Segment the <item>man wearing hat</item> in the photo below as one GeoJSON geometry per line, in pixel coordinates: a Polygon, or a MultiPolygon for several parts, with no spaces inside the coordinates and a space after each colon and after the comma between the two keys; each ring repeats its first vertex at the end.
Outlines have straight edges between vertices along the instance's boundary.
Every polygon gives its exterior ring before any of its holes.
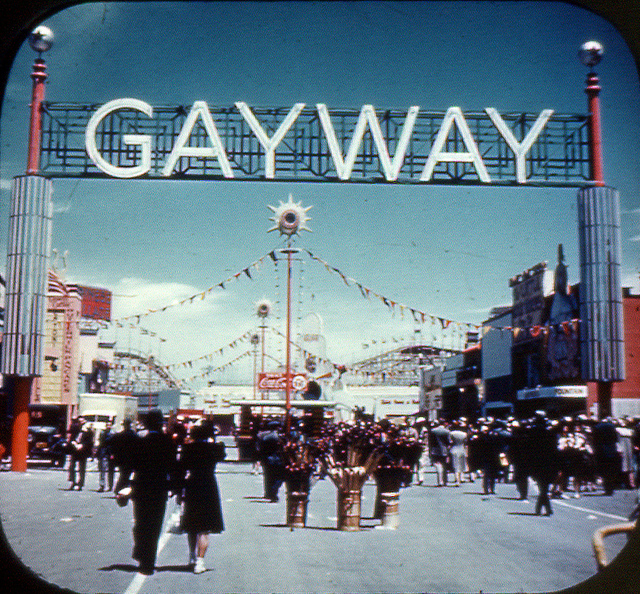
{"type": "Polygon", "coordinates": [[[134,517],[133,536],[134,545],[132,557],[140,563],[139,572],[148,576],[153,573],[157,554],[157,547],[161,532],[169,491],[177,492],[177,450],[172,438],[163,431],[163,417],[160,410],[152,410],[146,416],[144,423],[147,431],[145,435],[137,437],[132,444],[130,457],[133,474],[131,482],[131,496],[134,517]]]}
{"type": "Polygon", "coordinates": [[[280,424],[276,419],[269,421],[265,430],[258,433],[256,446],[258,455],[263,468],[264,494],[265,498],[272,502],[277,502],[279,499],[278,492],[284,481],[284,464],[282,454],[282,441],[279,434],[280,424]]]}
{"type": "Polygon", "coordinates": [[[75,422],[74,426],[77,427],[77,433],[73,432],[70,436],[68,447],[70,455],[69,478],[70,485],[69,490],[82,490],[85,482],[87,459],[93,455],[94,439],[94,434],[93,430],[83,417],[78,417],[75,422]]]}

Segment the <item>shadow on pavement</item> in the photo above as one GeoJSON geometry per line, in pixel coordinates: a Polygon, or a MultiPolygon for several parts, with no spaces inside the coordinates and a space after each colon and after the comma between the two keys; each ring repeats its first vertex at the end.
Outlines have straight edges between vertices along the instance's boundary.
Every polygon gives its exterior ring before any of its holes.
{"type": "Polygon", "coordinates": [[[156,567],[156,572],[180,572],[193,573],[193,566],[185,565],[168,565],[156,567]]]}
{"type": "Polygon", "coordinates": [[[138,572],[138,566],[130,563],[121,564],[114,564],[104,567],[99,568],[99,571],[113,571],[138,572]]]}

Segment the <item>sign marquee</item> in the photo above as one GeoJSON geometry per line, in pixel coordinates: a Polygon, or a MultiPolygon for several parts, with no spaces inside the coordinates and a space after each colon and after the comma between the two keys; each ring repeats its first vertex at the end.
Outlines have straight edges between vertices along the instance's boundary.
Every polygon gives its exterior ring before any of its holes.
{"type": "Polygon", "coordinates": [[[303,391],[307,385],[307,379],[305,374],[295,373],[291,373],[287,376],[287,373],[269,372],[261,372],[258,376],[258,383],[257,387],[259,391],[270,391],[277,390],[282,391],[286,390],[287,384],[287,377],[289,378],[289,383],[292,390],[299,391],[303,391]]]}
{"type": "Polygon", "coordinates": [[[405,110],[376,110],[372,104],[363,105],[360,110],[331,110],[321,102],[310,108],[300,102],[289,108],[253,108],[240,100],[231,108],[211,108],[205,101],[195,101],[191,107],[155,107],[138,99],[123,97],[100,106],[45,103],[41,151],[43,174],[53,177],[86,176],[132,179],[137,178],[200,179],[414,183],[524,184],[589,185],[587,116],[558,114],[547,108],[537,114],[515,113],[501,114],[496,108],[486,108],[480,113],[464,113],[460,107],[450,107],[444,112],[423,111],[418,105],[405,110]]]}

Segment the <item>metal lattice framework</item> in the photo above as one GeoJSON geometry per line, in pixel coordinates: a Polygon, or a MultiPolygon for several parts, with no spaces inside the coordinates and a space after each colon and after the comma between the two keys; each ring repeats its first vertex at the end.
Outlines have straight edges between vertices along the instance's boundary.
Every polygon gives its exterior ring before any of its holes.
{"type": "MultiPolygon", "coordinates": [[[[124,144],[122,140],[124,134],[148,135],[151,139],[152,155],[150,170],[141,179],[167,179],[161,172],[190,111],[189,106],[153,107],[153,118],[134,110],[118,110],[107,115],[97,129],[96,140],[97,148],[106,161],[117,167],[133,167],[140,162],[141,146],[124,144]]],[[[579,187],[589,185],[588,115],[553,113],[526,157],[526,181],[527,185],[579,187]]],[[[41,170],[47,177],[107,177],[88,157],[85,147],[85,131],[89,120],[99,106],[90,104],[44,103],[43,108],[43,126],[41,148],[41,170]]],[[[340,181],[317,109],[304,107],[276,150],[274,179],[278,181],[340,181]]],[[[438,161],[429,182],[419,180],[446,113],[419,110],[396,183],[481,184],[473,163],[438,161]]],[[[208,107],[236,180],[265,180],[265,151],[249,124],[236,107],[208,107]]],[[[485,112],[465,113],[464,116],[493,185],[516,185],[513,151],[485,112]]],[[[387,183],[372,131],[367,128],[348,182],[387,183]]],[[[224,179],[218,158],[180,157],[169,179],[224,179]]],[[[391,159],[400,143],[407,110],[376,110],[376,114],[391,159]]],[[[336,109],[329,112],[339,149],[346,155],[352,142],[360,114],[358,110],[336,109]]],[[[272,137],[290,112],[290,108],[251,108],[267,136],[272,137]]],[[[513,136],[521,141],[537,120],[538,114],[524,113],[499,114],[513,136]]],[[[210,138],[201,120],[195,123],[189,138],[189,147],[210,147],[210,138]]],[[[454,125],[443,149],[448,152],[466,152],[467,148],[458,129],[454,125]]]]}
{"type": "Polygon", "coordinates": [[[346,383],[356,383],[360,385],[401,385],[406,386],[419,385],[420,379],[420,368],[425,365],[431,366],[441,364],[444,358],[460,352],[455,350],[445,349],[423,345],[417,345],[391,350],[355,363],[350,366],[350,371],[357,381],[346,379],[346,383]]]}

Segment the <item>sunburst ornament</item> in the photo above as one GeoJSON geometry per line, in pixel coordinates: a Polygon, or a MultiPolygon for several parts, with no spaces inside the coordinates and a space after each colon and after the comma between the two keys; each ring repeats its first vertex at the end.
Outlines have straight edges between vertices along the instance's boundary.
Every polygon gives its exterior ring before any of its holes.
{"type": "Polygon", "coordinates": [[[268,317],[272,309],[272,305],[270,301],[266,299],[261,299],[256,305],[256,313],[258,317],[263,318],[268,317]]]}
{"type": "Polygon", "coordinates": [[[289,198],[287,203],[280,202],[278,207],[268,205],[268,208],[272,210],[275,215],[269,219],[275,222],[275,225],[268,230],[268,232],[279,230],[281,235],[292,236],[303,230],[311,232],[311,229],[305,225],[309,219],[306,214],[313,206],[304,207],[300,203],[294,203],[290,193],[289,198]]]}

